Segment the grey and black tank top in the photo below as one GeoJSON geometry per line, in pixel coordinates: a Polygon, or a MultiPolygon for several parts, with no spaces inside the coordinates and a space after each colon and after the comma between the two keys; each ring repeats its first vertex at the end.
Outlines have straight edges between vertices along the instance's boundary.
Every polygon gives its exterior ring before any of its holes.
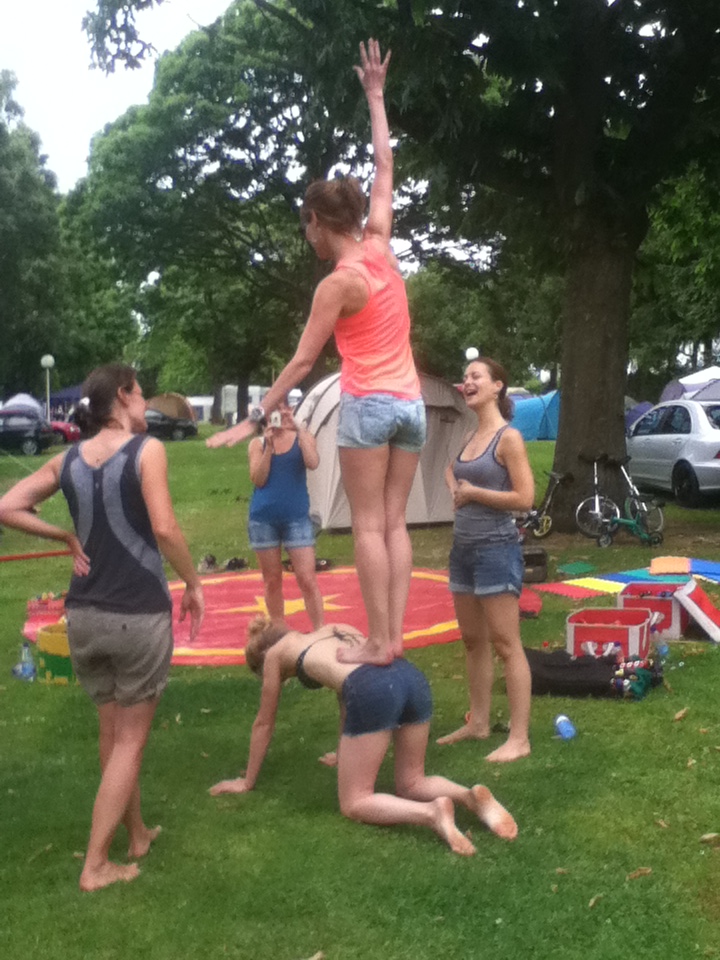
{"type": "MultiPolygon", "coordinates": [[[[454,532],[455,541],[459,543],[479,543],[518,542],[518,532],[511,512],[492,508],[473,501],[460,507],[455,511],[454,532]]],[[[481,455],[473,460],[462,460],[462,450],[453,464],[453,473],[456,480],[465,480],[476,486],[498,491],[509,491],[511,486],[508,470],[498,462],[496,456],[497,446],[508,425],[500,428],[481,455]]]]}
{"type": "Polygon", "coordinates": [[[81,457],[83,444],[74,445],[66,455],[61,468],[60,485],[68,504],[78,538],[91,561],[88,576],[73,576],[66,599],[66,607],[91,606],[117,613],[156,613],[171,610],[172,605],[160,553],[153,532],[141,488],[139,465],[140,453],[148,437],[142,434],[133,437],[98,468],[91,468],[81,457]]]}

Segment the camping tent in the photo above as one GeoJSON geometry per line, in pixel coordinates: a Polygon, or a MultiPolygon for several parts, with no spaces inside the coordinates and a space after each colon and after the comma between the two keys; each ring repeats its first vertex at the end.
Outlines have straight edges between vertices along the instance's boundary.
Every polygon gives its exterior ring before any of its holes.
{"type": "Polygon", "coordinates": [[[538,397],[520,398],[513,398],[514,411],[511,423],[513,427],[519,430],[525,440],[556,440],[558,432],[560,401],[560,393],[555,390],[538,397]]]}
{"type": "Polygon", "coordinates": [[[670,381],[663,390],[660,397],[660,402],[678,399],[689,399],[694,398],[697,392],[715,380],[720,380],[720,367],[712,366],[676,380],[670,381]]]}
{"type": "Polygon", "coordinates": [[[147,401],[147,407],[165,414],[165,415],[176,418],[185,418],[193,420],[197,420],[197,415],[193,407],[186,397],[178,393],[168,392],[153,397],[147,401]]]}
{"type": "MultiPolygon", "coordinates": [[[[457,454],[467,433],[477,427],[476,418],[467,408],[461,394],[451,383],[436,377],[420,374],[420,381],[427,418],[427,439],[410,494],[406,515],[408,524],[447,523],[454,519],[452,499],[444,480],[444,471],[451,458],[457,454]]],[[[349,506],[341,480],[336,440],[340,395],[339,373],[320,380],[304,397],[295,412],[296,419],[305,423],[316,438],[320,460],[318,469],[308,472],[308,486],[311,503],[311,513],[324,529],[334,530],[347,529],[351,524],[349,506]]]]}
{"type": "Polygon", "coordinates": [[[692,399],[700,401],[720,401],[720,379],[715,379],[704,385],[693,395],[692,399]]]}
{"type": "Polygon", "coordinates": [[[18,393],[7,400],[4,404],[4,408],[24,408],[33,410],[37,414],[44,416],[45,411],[43,405],[29,394],[25,393],[18,393]]]}

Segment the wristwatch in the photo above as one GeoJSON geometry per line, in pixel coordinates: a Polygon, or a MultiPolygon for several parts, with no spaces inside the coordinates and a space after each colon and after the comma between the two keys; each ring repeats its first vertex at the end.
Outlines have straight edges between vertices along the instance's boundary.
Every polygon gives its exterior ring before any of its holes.
{"type": "Polygon", "coordinates": [[[266,426],[267,422],[265,411],[261,405],[251,408],[248,414],[248,419],[251,423],[256,425],[261,429],[266,426]]]}

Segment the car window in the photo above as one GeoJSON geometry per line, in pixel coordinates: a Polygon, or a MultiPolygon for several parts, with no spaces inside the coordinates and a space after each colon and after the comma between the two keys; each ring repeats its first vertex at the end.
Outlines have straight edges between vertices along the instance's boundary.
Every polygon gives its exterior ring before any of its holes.
{"type": "Polygon", "coordinates": [[[652,435],[658,432],[659,426],[666,408],[657,408],[650,411],[638,420],[632,435],[635,437],[652,435]]]}
{"type": "Polygon", "coordinates": [[[714,406],[703,407],[703,409],[711,426],[716,429],[720,429],[720,405],[712,405],[714,406]]]}
{"type": "Polygon", "coordinates": [[[689,434],[691,431],[691,417],[689,412],[685,407],[677,406],[666,408],[666,415],[662,420],[659,428],[657,432],[664,434],[689,434]]]}

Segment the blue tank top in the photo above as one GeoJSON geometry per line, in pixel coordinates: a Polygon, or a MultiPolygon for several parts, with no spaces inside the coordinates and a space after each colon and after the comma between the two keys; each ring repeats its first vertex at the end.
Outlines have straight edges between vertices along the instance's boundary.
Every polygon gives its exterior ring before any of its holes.
{"type": "Polygon", "coordinates": [[[292,446],[287,452],[272,455],[268,477],[264,486],[255,488],[251,498],[249,513],[249,519],[271,523],[303,519],[308,516],[310,507],[305,465],[297,436],[292,446]]]}
{"type": "Polygon", "coordinates": [[[67,501],[78,538],[90,559],[90,570],[87,576],[72,576],[65,603],[67,607],[91,606],[117,613],[155,613],[172,610],[172,605],[161,556],[153,533],[141,488],[139,468],[140,451],[149,437],[142,434],[133,437],[98,468],[91,468],[80,455],[84,444],[74,445],[65,456],[60,473],[60,487],[67,501]]]}
{"type": "MultiPolygon", "coordinates": [[[[475,502],[470,502],[457,509],[455,513],[454,536],[457,543],[478,543],[517,542],[519,538],[517,529],[511,512],[497,509],[475,502]]],[[[508,471],[497,461],[496,454],[497,446],[507,426],[503,426],[495,435],[481,455],[473,460],[465,461],[461,459],[462,451],[453,464],[453,473],[456,480],[465,480],[476,486],[498,491],[509,491],[511,487],[508,471]]]]}

